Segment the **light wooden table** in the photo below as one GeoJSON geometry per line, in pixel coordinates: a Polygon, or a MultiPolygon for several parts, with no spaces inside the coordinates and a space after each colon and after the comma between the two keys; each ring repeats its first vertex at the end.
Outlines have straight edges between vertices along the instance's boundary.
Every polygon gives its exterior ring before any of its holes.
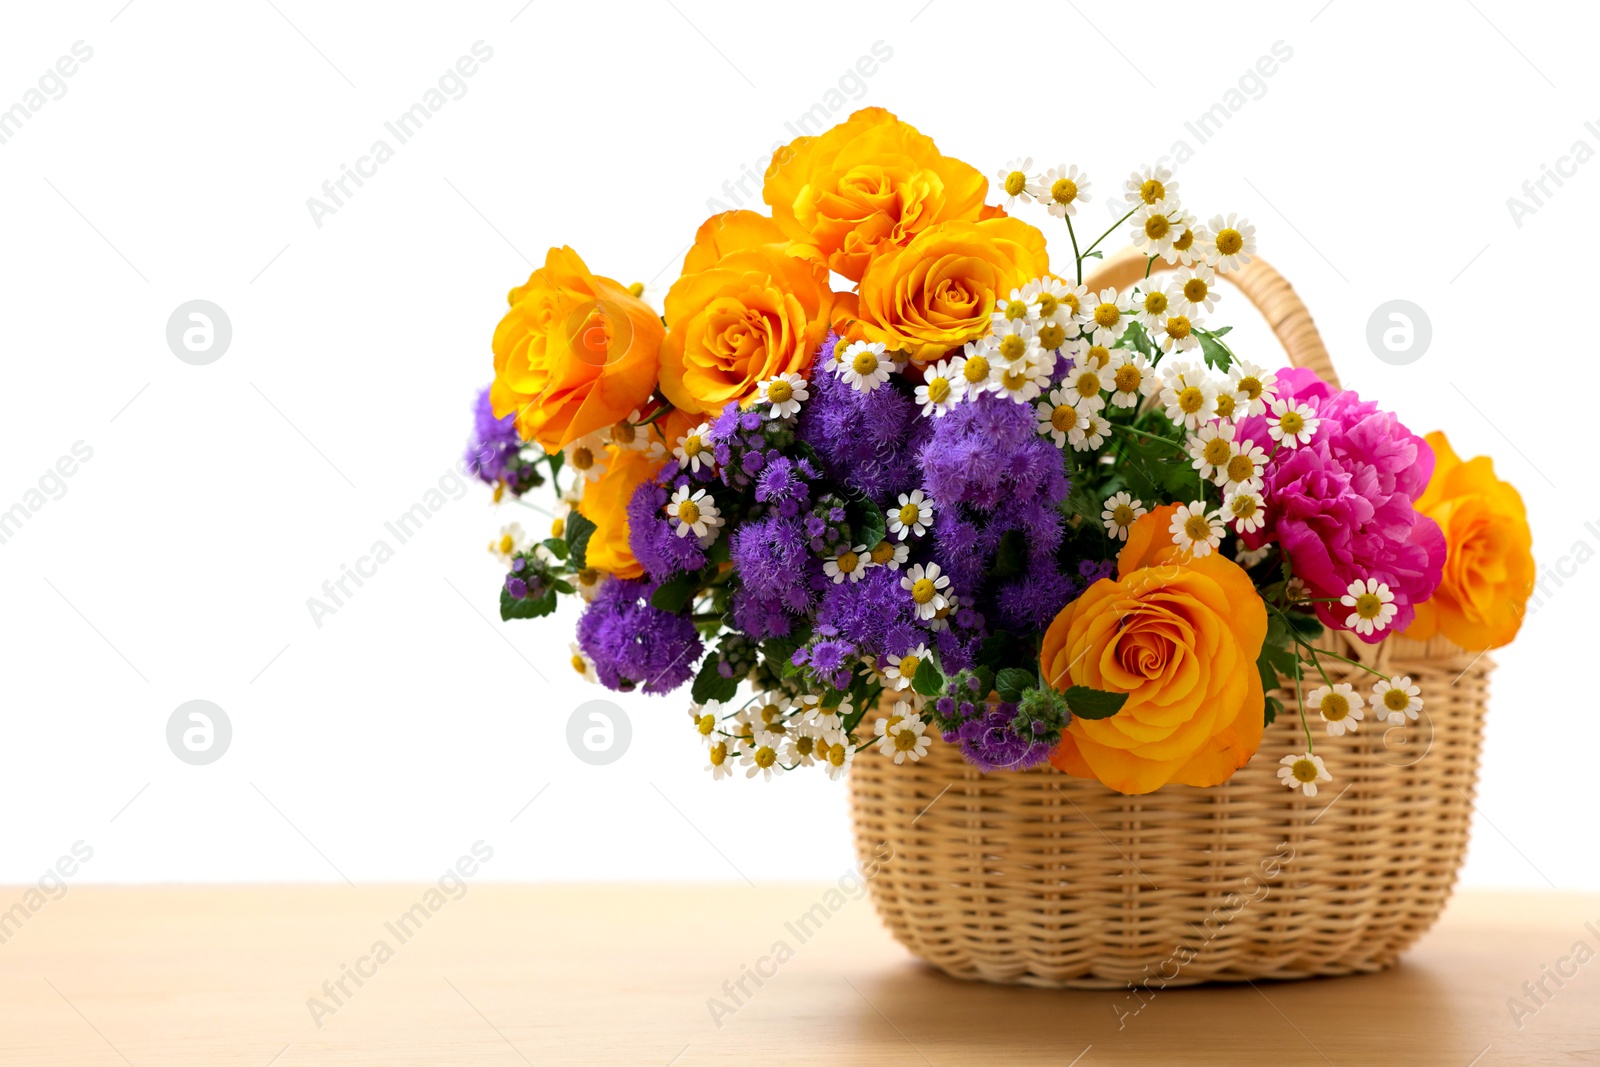
{"type": "MultiPolygon", "coordinates": [[[[31,1065],[302,1065],[733,1064],[1011,1065],[1206,1064],[1339,1064],[1472,1065],[1600,1063],[1600,957],[1580,965],[1571,954],[1579,941],[1600,953],[1600,896],[1463,894],[1396,970],[1360,978],[1163,991],[1119,1026],[1117,993],[1039,991],[951,980],[916,963],[882,931],[867,899],[848,901],[804,942],[787,925],[822,900],[826,886],[472,886],[453,901],[412,887],[116,888],[76,886],[17,925],[0,924],[0,1062],[31,1065]],[[759,987],[747,976],[737,1005],[728,990],[749,968],[770,974],[759,987]],[[1542,980],[1550,995],[1537,1006],[1522,986],[1542,980]],[[770,956],[779,941],[794,951],[781,965],[770,956]],[[711,998],[735,1010],[714,1020],[711,998]],[[1512,1021],[1512,998],[1533,1010],[1512,1021]],[[381,961],[370,953],[380,941],[393,952],[381,961]]],[[[21,890],[4,890],[0,906],[21,898],[21,890]]]]}

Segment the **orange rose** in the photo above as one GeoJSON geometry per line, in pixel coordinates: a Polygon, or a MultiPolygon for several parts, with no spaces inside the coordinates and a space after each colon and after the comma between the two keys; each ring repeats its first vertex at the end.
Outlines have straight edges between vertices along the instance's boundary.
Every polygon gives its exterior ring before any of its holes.
{"type": "Polygon", "coordinates": [[[1463,463],[1442,432],[1435,432],[1426,437],[1435,454],[1435,468],[1426,490],[1415,503],[1416,511],[1435,520],[1444,533],[1449,551],[1441,582],[1432,599],[1416,606],[1416,617],[1404,634],[1422,641],[1440,633],[1463,648],[1478,651],[1507,645],[1518,633],[1535,578],[1530,531],[1521,497],[1515,488],[1495,476],[1491,458],[1480,456],[1463,463]]]}
{"type": "Polygon", "coordinates": [[[493,338],[496,377],[491,387],[491,402],[497,418],[516,412],[519,433],[553,453],[586,434],[621,421],[648,399],[656,387],[656,364],[664,327],[653,310],[614,280],[591,274],[581,258],[571,248],[549,249],[544,267],[533,272],[526,284],[509,292],[510,309],[498,325],[493,338]]]}
{"type": "Polygon", "coordinates": [[[1256,664],[1267,630],[1267,610],[1241,566],[1215,553],[1195,559],[1172,545],[1168,530],[1177,506],[1168,504],[1135,521],[1118,559],[1118,578],[1098,581],[1058,615],[1044,635],[1040,664],[1047,683],[1063,691],[1073,684],[1130,695],[1116,715],[1098,721],[1074,717],[1051,761],[1057,768],[1080,777],[1091,777],[1124,794],[1144,794],[1170,783],[1209,787],[1225,781],[1257,752],[1264,728],[1264,692],[1256,664]]]}
{"type": "Polygon", "coordinates": [[[775,154],[765,176],[763,198],[772,208],[774,221],[791,239],[811,246],[831,270],[859,282],[872,254],[884,244],[902,245],[927,227],[947,220],[977,220],[987,189],[987,178],[966,163],[941,155],[932,140],[882,108],[865,108],[819,136],[802,136],[775,154]]]}
{"type": "Polygon", "coordinates": [[[730,401],[742,400],[754,393],[759,382],[785,372],[804,372],[829,328],[834,300],[823,264],[789,254],[786,237],[771,220],[749,211],[732,211],[713,216],[702,225],[685,260],[683,273],[664,298],[668,331],[660,351],[661,392],[677,407],[688,412],[718,412],[730,401]]]}
{"type": "Polygon", "coordinates": [[[884,343],[890,350],[906,350],[917,362],[930,362],[988,331],[997,299],[1049,271],[1044,237],[1037,228],[1008,216],[972,222],[946,222],[922,231],[906,247],[882,249],[872,260],[859,286],[858,331],[865,340],[884,343]]]}
{"type": "Polygon", "coordinates": [[[635,559],[629,544],[628,504],[639,485],[662,469],[665,460],[651,458],[646,451],[607,446],[604,472],[586,486],[577,508],[578,512],[595,524],[586,551],[586,564],[590,568],[624,578],[637,578],[645,575],[644,567],[635,559]]]}

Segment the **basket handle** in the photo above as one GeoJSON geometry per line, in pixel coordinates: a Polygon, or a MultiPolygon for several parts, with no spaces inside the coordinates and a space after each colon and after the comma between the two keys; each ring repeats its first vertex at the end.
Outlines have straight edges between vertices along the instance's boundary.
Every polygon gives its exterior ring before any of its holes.
{"type": "MultiPolygon", "coordinates": [[[[1265,318],[1285,350],[1292,366],[1310,369],[1335,388],[1339,388],[1339,380],[1309,311],[1287,280],[1263,259],[1256,257],[1245,267],[1219,275],[1235,286],[1265,318]]],[[[1086,278],[1085,283],[1092,292],[1108,287],[1129,288],[1145,276],[1147,257],[1131,247],[1103,263],[1086,278]]],[[[1172,269],[1172,265],[1159,258],[1152,269],[1156,271],[1172,269]]]]}

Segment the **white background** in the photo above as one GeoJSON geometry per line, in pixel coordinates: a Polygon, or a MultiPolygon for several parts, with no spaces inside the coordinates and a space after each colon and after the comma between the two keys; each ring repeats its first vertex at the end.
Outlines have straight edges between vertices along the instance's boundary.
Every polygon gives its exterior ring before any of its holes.
{"type": "MultiPolygon", "coordinates": [[[[299,0],[9,5],[0,37],[0,108],[13,104],[80,39],[94,54],[1,150],[0,509],[11,506],[80,439],[94,455],[0,552],[4,608],[0,881],[31,881],[79,838],[96,850],[78,878],[95,881],[390,880],[431,878],[480,837],[496,848],[486,879],[833,878],[851,863],[844,790],[813,773],[762,784],[707,780],[679,698],[617,697],[633,721],[632,749],[607,768],[580,764],[563,740],[568,714],[600,692],[574,679],[564,661],[575,613],[504,626],[494,616],[499,571],[482,547],[501,521],[544,522],[522,508],[493,512],[480,486],[451,502],[320,629],[305,604],[454,465],[467,436],[473,392],[491,376],[490,337],[505,297],[551,244],[571,243],[599,273],[647,281],[658,304],[710,199],[751,170],[878,40],[893,52],[848,105],[885,105],[988,173],[1015,154],[1087,167],[1096,181],[1092,220],[1130,168],[1188,143],[1183,200],[1200,215],[1239,210],[1315,311],[1346,384],[1381,399],[1418,432],[1445,427],[1464,455],[1487,453],[1524,494],[1545,568],[1582,540],[1600,548],[1600,503],[1593,498],[1592,272],[1555,269],[1588,260],[1600,163],[1584,165],[1518,226],[1505,203],[1581,138],[1598,149],[1593,16],[1570,4],[1282,2],[1204,7],[1181,3],[976,6],[951,0],[773,5],[710,2],[319,5],[299,0]],[[480,39],[494,54],[412,141],[318,228],[305,203],[358,157],[480,39]],[[1372,309],[1395,297],[1418,302],[1434,324],[1431,350],[1410,367],[1380,363],[1364,340],[1372,309]],[[195,697],[217,702],[234,724],[230,751],[206,768],[179,763],[164,742],[170,712],[195,697]],[[164,341],[172,309],[196,297],[217,302],[232,320],[232,347],[209,367],[180,363],[164,341]],[[1291,56],[1206,144],[1185,130],[1281,40],[1291,56]]],[[[1499,659],[1467,883],[1600,888],[1600,857],[1588,846],[1600,736],[1591,666],[1598,567],[1579,565],[1499,659]]],[[[1277,357],[1236,296],[1220,308],[1261,363],[1277,357]]]]}

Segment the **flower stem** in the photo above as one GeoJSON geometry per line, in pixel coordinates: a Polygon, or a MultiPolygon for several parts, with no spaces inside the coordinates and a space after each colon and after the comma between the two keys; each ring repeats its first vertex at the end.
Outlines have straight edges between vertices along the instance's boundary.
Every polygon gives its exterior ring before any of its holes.
{"type": "Polygon", "coordinates": [[[1115,222],[1108,230],[1103,233],[1080,255],[1079,260],[1080,272],[1082,259],[1086,257],[1095,250],[1102,241],[1113,232],[1136,212],[1138,208],[1134,208],[1115,222]]]}
{"type": "Polygon", "coordinates": [[[1082,267],[1083,257],[1079,252],[1071,215],[1066,215],[1065,219],[1074,250],[1077,275],[1076,284],[1081,285],[1083,281],[1083,274],[1082,267]]]}

